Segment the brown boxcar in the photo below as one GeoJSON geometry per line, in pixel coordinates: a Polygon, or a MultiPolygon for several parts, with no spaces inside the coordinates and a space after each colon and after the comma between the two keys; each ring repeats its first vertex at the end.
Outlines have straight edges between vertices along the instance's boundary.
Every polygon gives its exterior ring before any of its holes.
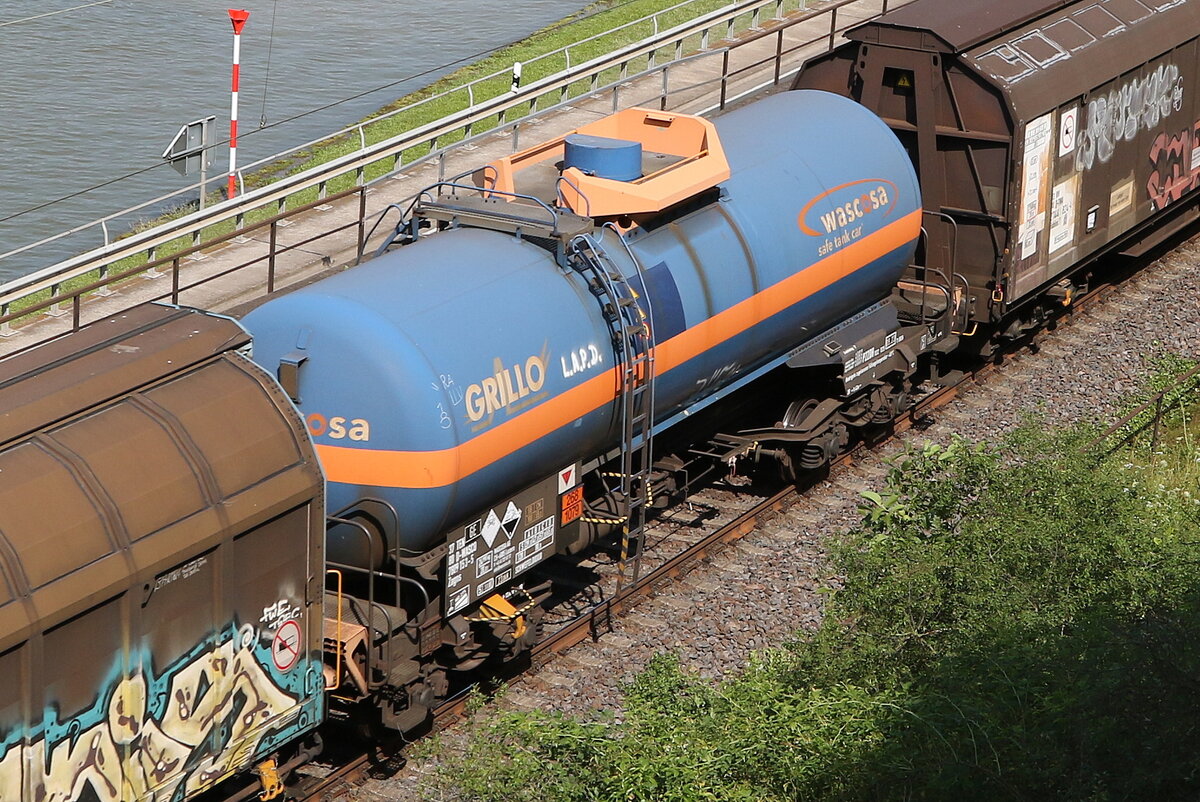
{"type": "Polygon", "coordinates": [[[849,43],[810,61],[796,78],[795,87],[824,89],[853,97],[880,115],[903,141],[919,171],[924,198],[927,264],[952,278],[971,318],[978,322],[1002,323],[1016,334],[1041,315],[1037,301],[1068,303],[1090,261],[1116,249],[1140,253],[1196,217],[1195,198],[1200,181],[1200,105],[1197,40],[1200,30],[1200,2],[1185,0],[919,0],[848,31],[849,43]]]}
{"type": "Polygon", "coordinates": [[[249,335],[233,320],[177,308],[149,304],[0,362],[0,799],[5,802],[182,800],[295,747],[324,715],[322,664],[323,481],[303,424],[277,384],[238,351],[249,345],[249,335]]]}

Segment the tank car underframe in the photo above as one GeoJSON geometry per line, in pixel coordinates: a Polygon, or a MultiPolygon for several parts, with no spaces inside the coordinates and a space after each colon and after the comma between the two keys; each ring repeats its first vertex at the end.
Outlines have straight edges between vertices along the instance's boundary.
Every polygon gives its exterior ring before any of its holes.
{"type": "MultiPolygon", "coordinates": [[[[546,584],[528,587],[518,583],[504,592],[488,595],[476,606],[446,615],[447,559],[452,543],[447,542],[418,555],[388,554],[375,569],[331,562],[327,565],[335,580],[327,590],[325,629],[325,659],[331,718],[352,722],[366,734],[379,727],[404,732],[417,730],[427,721],[433,708],[461,684],[455,679],[511,661],[535,643],[541,633],[542,603],[551,591],[546,584]]],[[[378,499],[365,499],[329,518],[330,527],[351,527],[372,544],[382,542],[380,531],[398,525],[395,510],[378,499]]]]}
{"type": "MultiPolygon", "coordinates": [[[[824,465],[856,440],[888,424],[906,408],[917,384],[939,377],[938,360],[954,343],[948,316],[914,308],[898,295],[876,304],[801,345],[718,395],[659,425],[669,433],[650,473],[648,499],[655,510],[670,506],[701,483],[733,473],[769,470],[789,480],[824,465]],[[739,420],[743,427],[726,431],[730,417],[739,420]],[[754,420],[773,422],[755,428],[754,420]]],[[[538,640],[544,601],[552,596],[550,584],[527,588],[518,585],[506,595],[484,599],[480,610],[445,615],[449,542],[417,556],[394,556],[384,569],[371,572],[331,563],[346,583],[336,593],[343,616],[337,636],[327,622],[327,660],[336,677],[332,680],[335,716],[404,731],[420,728],[432,708],[460,683],[455,679],[514,660],[538,640]]],[[[625,504],[612,470],[619,465],[620,453],[606,453],[578,467],[583,513],[559,533],[555,553],[574,554],[622,529],[625,504]]],[[[393,510],[375,500],[333,517],[331,521],[364,529],[388,526],[393,510]]]]}

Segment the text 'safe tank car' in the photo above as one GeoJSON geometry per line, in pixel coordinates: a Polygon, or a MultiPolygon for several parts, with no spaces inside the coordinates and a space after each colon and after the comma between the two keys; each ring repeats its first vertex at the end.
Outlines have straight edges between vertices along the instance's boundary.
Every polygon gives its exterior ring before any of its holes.
{"type": "MultiPolygon", "coordinates": [[[[449,531],[530,483],[595,457],[620,442],[619,389],[613,328],[587,279],[571,261],[587,258],[623,275],[653,332],[655,427],[661,431],[694,407],[785,359],[790,348],[888,294],[913,254],[920,227],[920,194],[909,158],[887,127],[859,105],[829,93],[807,91],[773,96],[712,121],[684,115],[633,108],[582,129],[576,135],[505,158],[480,173],[497,195],[546,197],[544,230],[517,222],[512,233],[454,226],[334,277],[269,302],[245,317],[259,363],[289,379],[329,479],[329,507],[333,511],[369,497],[390,503],[399,519],[387,547],[411,555],[437,546],[449,531]],[[571,237],[571,225],[588,234],[555,251],[552,239],[571,237]],[[630,144],[641,143],[640,176],[629,164],[630,144]]],[[[367,561],[363,538],[331,541],[331,560],[367,561]]]]}
{"type": "Polygon", "coordinates": [[[235,321],[190,310],[147,304],[0,362],[0,678],[0,798],[6,802],[85,800],[117,802],[183,801],[256,766],[265,781],[311,754],[310,734],[324,717],[321,599],[323,572],[322,478],[301,422],[276,383],[241,353],[250,339],[235,321]]]}

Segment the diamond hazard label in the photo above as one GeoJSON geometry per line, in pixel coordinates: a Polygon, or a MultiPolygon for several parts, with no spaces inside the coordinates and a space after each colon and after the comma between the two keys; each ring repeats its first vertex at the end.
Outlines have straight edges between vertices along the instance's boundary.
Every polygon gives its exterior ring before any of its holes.
{"type": "Polygon", "coordinates": [[[501,528],[501,521],[494,511],[490,511],[484,523],[480,533],[489,548],[492,546],[501,528]]]}
{"type": "Polygon", "coordinates": [[[560,502],[555,490],[563,481],[575,485],[568,493],[579,492],[576,515],[582,514],[582,490],[576,465],[561,472],[548,473],[537,483],[491,506],[479,508],[481,517],[465,522],[446,533],[445,579],[444,583],[445,615],[452,616],[467,610],[523,573],[556,553],[560,502]]]}
{"type": "Polygon", "coordinates": [[[576,466],[573,464],[558,472],[558,492],[560,495],[565,493],[569,490],[574,487],[577,481],[576,476],[576,466]]]}
{"type": "Polygon", "coordinates": [[[519,525],[522,515],[520,510],[511,500],[507,506],[502,520],[501,525],[505,532],[507,537],[511,539],[519,525]]]}

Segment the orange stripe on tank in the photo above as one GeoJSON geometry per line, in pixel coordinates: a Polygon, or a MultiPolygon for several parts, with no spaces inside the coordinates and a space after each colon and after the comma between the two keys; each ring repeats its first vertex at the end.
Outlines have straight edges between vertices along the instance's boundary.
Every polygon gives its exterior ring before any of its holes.
{"type": "MultiPolygon", "coordinates": [[[[394,451],[319,444],[315,445],[329,481],[351,484],[422,489],[451,485],[529,444],[614,400],[619,384],[615,370],[610,369],[452,448],[434,451],[394,451]]],[[[655,373],[661,375],[837,282],[861,267],[913,241],[919,234],[921,211],[917,210],[702,322],[659,344],[655,350],[655,373]]]]}

